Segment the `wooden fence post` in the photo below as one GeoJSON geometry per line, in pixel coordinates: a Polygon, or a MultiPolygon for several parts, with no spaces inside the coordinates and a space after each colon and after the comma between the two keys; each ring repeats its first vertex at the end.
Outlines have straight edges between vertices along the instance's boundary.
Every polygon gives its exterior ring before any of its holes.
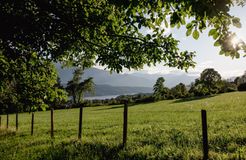
{"type": "Polygon", "coordinates": [[[207,125],[207,117],[206,110],[201,110],[202,122],[202,127],[203,143],[203,160],[208,160],[208,140],[207,125]]]}
{"type": "Polygon", "coordinates": [[[78,139],[81,139],[82,131],[82,121],[83,111],[83,107],[80,103],[80,107],[79,118],[79,126],[78,139]]]}
{"type": "Polygon", "coordinates": [[[53,121],[54,123],[53,118],[53,113],[54,109],[52,107],[51,109],[51,138],[54,138],[54,124],[53,121]]]}
{"type": "Polygon", "coordinates": [[[32,112],[31,125],[31,135],[33,135],[34,125],[34,112],[32,112]]]}
{"type": "Polygon", "coordinates": [[[6,127],[8,130],[9,120],[9,116],[7,112],[7,123],[6,127]]]}
{"type": "Polygon", "coordinates": [[[126,100],[124,104],[123,120],[123,147],[126,147],[127,137],[127,130],[128,116],[128,103],[126,100]]]}
{"type": "Polygon", "coordinates": [[[17,109],[16,116],[16,131],[18,131],[18,111],[17,109]]]}

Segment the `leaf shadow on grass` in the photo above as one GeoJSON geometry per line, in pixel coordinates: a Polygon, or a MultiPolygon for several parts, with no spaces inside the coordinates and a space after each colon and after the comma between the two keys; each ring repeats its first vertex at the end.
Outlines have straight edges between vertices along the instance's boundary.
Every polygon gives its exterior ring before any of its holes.
{"type": "Polygon", "coordinates": [[[0,128],[0,137],[2,137],[15,136],[16,134],[16,132],[14,128],[10,128],[8,129],[4,128],[0,128]]]}
{"type": "Polygon", "coordinates": [[[76,140],[77,141],[73,140],[74,141],[64,142],[54,145],[51,142],[51,146],[46,150],[42,153],[38,159],[42,160],[45,159],[59,160],[64,159],[62,160],[75,159],[106,159],[104,160],[113,159],[119,159],[119,155],[118,153],[124,149],[121,145],[117,146],[110,146],[98,143],[81,143],[83,142],[76,140]]]}
{"type": "MultiPolygon", "coordinates": [[[[38,158],[35,159],[44,160],[68,160],[72,159],[81,160],[128,160],[136,160],[157,159],[183,159],[183,153],[174,148],[169,152],[160,155],[156,154],[157,155],[151,155],[151,153],[145,152],[132,152],[132,149],[128,148],[129,147],[124,148],[120,145],[109,145],[98,143],[81,143],[81,141],[71,141],[67,142],[63,142],[59,144],[53,145],[42,152],[40,153],[38,158]]],[[[147,143],[142,145],[146,146],[150,146],[148,140],[147,143]]],[[[162,144],[161,143],[158,147],[156,143],[152,145],[157,146],[157,148],[162,146],[162,144]]]]}
{"type": "Polygon", "coordinates": [[[178,103],[189,102],[199,100],[206,99],[207,98],[211,98],[216,96],[218,95],[208,95],[208,96],[194,97],[179,99],[178,99],[172,102],[174,103],[178,103]]]}

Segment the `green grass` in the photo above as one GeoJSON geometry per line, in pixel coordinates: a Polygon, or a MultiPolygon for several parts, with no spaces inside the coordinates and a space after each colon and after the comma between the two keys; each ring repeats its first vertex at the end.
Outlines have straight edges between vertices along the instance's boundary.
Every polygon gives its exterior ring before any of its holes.
{"type": "Polygon", "coordinates": [[[31,114],[25,113],[19,115],[19,131],[15,133],[15,115],[10,115],[10,128],[5,130],[6,116],[2,114],[2,127],[0,131],[0,159],[60,159],[134,159],[202,159],[202,149],[201,116],[200,109],[206,109],[208,118],[209,153],[211,159],[246,159],[246,92],[238,92],[219,95],[213,97],[188,101],[177,100],[163,101],[155,103],[135,105],[129,107],[128,134],[127,148],[121,149],[122,137],[123,111],[122,106],[110,106],[86,108],[84,109],[82,142],[77,140],[78,122],[79,109],[59,110],[54,110],[55,140],[50,140],[50,112],[39,112],[35,113],[35,118],[34,135],[30,137],[30,128],[31,114]]]}

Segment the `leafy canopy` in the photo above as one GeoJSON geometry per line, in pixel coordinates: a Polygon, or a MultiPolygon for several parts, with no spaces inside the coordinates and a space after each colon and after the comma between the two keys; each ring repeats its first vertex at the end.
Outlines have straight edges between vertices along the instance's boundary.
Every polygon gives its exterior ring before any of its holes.
{"type": "Polygon", "coordinates": [[[239,19],[229,14],[230,7],[237,5],[244,5],[246,1],[240,0],[235,1],[233,0],[171,0],[166,1],[162,0],[143,0],[139,1],[135,0],[120,1],[116,0],[29,0],[16,1],[1,0],[0,5],[1,14],[0,15],[1,26],[0,35],[0,49],[4,54],[13,59],[34,52],[37,56],[56,61],[62,61],[67,64],[78,65],[89,67],[96,62],[118,72],[122,71],[124,67],[129,69],[133,68],[138,69],[142,68],[144,64],[150,65],[159,62],[165,62],[165,65],[182,69],[187,69],[195,64],[192,60],[195,54],[194,52],[183,51],[179,51],[178,46],[179,41],[173,38],[172,35],[164,35],[165,28],[170,27],[179,27],[184,24],[187,29],[187,36],[191,35],[197,40],[200,34],[207,28],[211,28],[209,35],[213,37],[215,41],[215,46],[220,46],[221,50],[220,54],[228,55],[234,57],[239,57],[241,52],[245,52],[246,48],[245,42],[240,42],[235,46],[230,43],[231,39],[236,36],[229,29],[231,25],[241,27],[239,19]],[[144,28],[153,30],[153,34],[145,34],[141,32],[144,28]]]}
{"type": "Polygon", "coordinates": [[[66,93],[63,90],[56,87],[57,81],[57,73],[55,67],[52,63],[45,61],[46,60],[37,59],[36,54],[29,54],[30,56],[28,59],[20,58],[12,60],[7,57],[0,54],[0,61],[2,65],[3,63],[0,74],[1,78],[0,83],[1,81],[0,100],[0,106],[5,106],[5,108],[11,107],[19,110],[20,111],[35,111],[39,109],[44,110],[50,106],[47,105],[54,102],[65,101],[67,97],[66,93]]]}

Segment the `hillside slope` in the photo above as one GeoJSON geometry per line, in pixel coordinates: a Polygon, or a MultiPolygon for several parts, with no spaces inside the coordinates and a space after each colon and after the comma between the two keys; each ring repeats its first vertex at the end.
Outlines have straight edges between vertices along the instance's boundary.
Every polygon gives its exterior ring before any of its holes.
{"type": "Polygon", "coordinates": [[[17,133],[14,132],[15,120],[15,115],[10,115],[9,130],[5,130],[6,116],[2,116],[2,127],[0,130],[0,152],[0,160],[14,159],[12,160],[22,159],[105,159],[202,159],[202,146],[201,117],[201,109],[206,109],[207,113],[209,148],[209,153],[210,159],[246,159],[246,133],[245,129],[246,119],[246,92],[236,92],[217,95],[212,97],[199,99],[181,100],[170,100],[153,103],[129,106],[128,117],[128,137],[126,150],[119,148],[122,142],[123,106],[112,106],[90,107],[84,109],[83,118],[83,132],[82,141],[77,140],[78,122],[79,109],[54,110],[55,139],[50,139],[50,111],[35,113],[35,121],[34,136],[30,136],[30,113],[19,114],[19,129],[17,133]]]}

